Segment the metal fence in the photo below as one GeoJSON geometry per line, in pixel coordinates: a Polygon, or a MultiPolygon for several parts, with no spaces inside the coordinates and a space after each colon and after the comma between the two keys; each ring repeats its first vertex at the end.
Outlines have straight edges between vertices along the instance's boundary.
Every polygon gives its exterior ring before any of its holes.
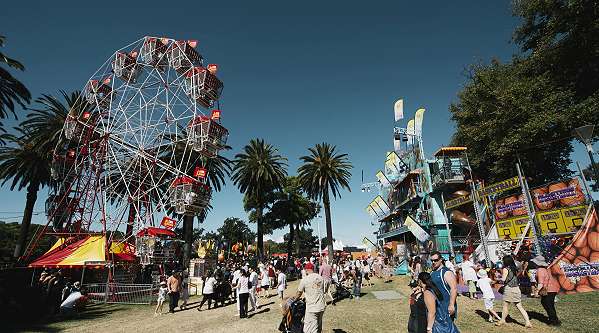
{"type": "Polygon", "coordinates": [[[84,284],[85,289],[86,288],[89,299],[96,302],[120,304],[151,304],[155,297],[157,290],[152,284],[134,284],[112,283],[95,283],[93,284],[84,284]]]}

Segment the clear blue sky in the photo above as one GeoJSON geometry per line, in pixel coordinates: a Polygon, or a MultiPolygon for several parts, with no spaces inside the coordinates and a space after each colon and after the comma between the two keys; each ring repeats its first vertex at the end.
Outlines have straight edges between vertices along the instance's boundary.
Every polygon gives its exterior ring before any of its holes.
{"type": "MultiPolygon", "coordinates": [[[[347,244],[356,244],[375,230],[364,210],[373,195],[360,191],[362,169],[367,181],[373,181],[375,172],[382,167],[385,152],[392,149],[393,102],[403,96],[406,115],[411,116],[418,107],[426,107],[423,132],[426,155],[447,143],[454,129],[449,119],[448,107],[464,83],[463,71],[468,64],[493,58],[509,59],[516,49],[509,39],[517,21],[511,15],[508,1],[369,1],[204,1],[184,2],[148,1],[68,1],[12,1],[3,5],[0,15],[0,33],[8,38],[4,52],[24,63],[27,72],[16,74],[30,89],[35,98],[42,93],[57,94],[60,89],[69,91],[82,88],[89,77],[114,51],[146,35],[199,40],[201,52],[209,63],[219,63],[219,75],[226,85],[221,102],[225,126],[230,130],[231,157],[252,138],[260,137],[275,145],[289,160],[289,172],[294,175],[299,163],[298,157],[305,154],[308,147],[323,141],[336,145],[340,151],[348,153],[353,164],[352,192],[346,192],[332,205],[334,236],[347,244]]],[[[227,216],[245,217],[239,192],[230,182],[223,191],[215,195],[212,211],[203,227],[210,230],[216,229],[227,216]]],[[[0,217],[19,216],[24,206],[25,193],[0,189],[0,217]]],[[[35,211],[43,211],[46,189],[41,190],[35,211]]],[[[44,223],[45,217],[41,214],[34,216],[34,223],[44,223]]],[[[283,234],[277,231],[272,237],[276,239],[283,234]]]]}

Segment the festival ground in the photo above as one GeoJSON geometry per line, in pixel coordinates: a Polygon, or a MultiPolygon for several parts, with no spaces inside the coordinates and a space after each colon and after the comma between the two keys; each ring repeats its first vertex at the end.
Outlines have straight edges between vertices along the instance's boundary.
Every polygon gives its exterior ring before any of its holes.
{"type": "MultiPolygon", "coordinates": [[[[236,316],[237,311],[234,304],[208,311],[205,304],[201,312],[196,311],[200,297],[191,297],[189,309],[153,318],[154,306],[128,305],[92,305],[76,319],[57,322],[41,326],[26,328],[26,332],[166,332],[244,332],[278,332],[277,328],[281,318],[281,314],[278,299],[273,296],[266,301],[262,299],[260,304],[267,304],[249,318],[241,320],[236,316]]],[[[343,300],[335,306],[327,306],[324,319],[324,332],[405,332],[409,314],[408,296],[410,291],[405,277],[396,276],[389,284],[376,279],[374,287],[363,288],[363,297],[359,300],[343,300]],[[402,295],[401,299],[389,300],[379,300],[371,293],[378,290],[393,290],[402,295]]],[[[465,297],[458,297],[459,315],[457,322],[461,332],[584,332],[595,332],[599,324],[599,319],[594,311],[599,300],[599,293],[583,293],[574,295],[561,295],[556,305],[558,313],[563,323],[560,328],[551,327],[543,323],[545,313],[538,299],[525,299],[523,303],[531,318],[533,329],[524,328],[522,319],[515,308],[509,309],[513,319],[504,327],[497,327],[485,321],[486,314],[481,300],[471,300],[465,297]]],[[[290,282],[285,295],[290,295],[294,292],[298,282],[290,282]]],[[[496,311],[500,311],[501,305],[496,302],[496,311]]],[[[23,332],[23,328],[12,328],[16,331],[23,332]]]]}

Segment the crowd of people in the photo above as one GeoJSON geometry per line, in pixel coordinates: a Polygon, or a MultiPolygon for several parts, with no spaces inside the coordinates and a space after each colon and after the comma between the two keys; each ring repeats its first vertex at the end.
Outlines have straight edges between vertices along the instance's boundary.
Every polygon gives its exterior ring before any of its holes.
{"type": "Polygon", "coordinates": [[[424,263],[422,257],[417,256],[409,260],[410,285],[413,289],[410,299],[411,313],[407,331],[418,333],[424,332],[451,333],[459,331],[454,322],[457,315],[458,282],[467,287],[464,296],[473,299],[480,299],[488,316],[486,320],[498,326],[505,325],[510,306],[514,306],[524,319],[524,327],[532,328],[529,315],[522,305],[522,291],[533,285],[535,291],[529,296],[540,297],[542,306],[547,311],[547,324],[557,326],[561,324],[555,309],[556,296],[559,289],[559,283],[547,269],[549,265],[542,256],[520,261],[509,255],[504,256],[501,262],[489,267],[484,261],[475,263],[472,256],[465,254],[464,259],[460,264],[456,264],[453,257],[446,261],[439,252],[434,252],[429,255],[429,262],[424,263]],[[494,309],[495,294],[502,294],[502,310],[500,316],[494,309]]]}
{"type": "MultiPolygon", "coordinates": [[[[362,287],[372,287],[372,278],[378,278],[389,282],[393,273],[389,261],[381,256],[376,257],[368,256],[354,259],[350,256],[337,256],[331,261],[325,256],[314,255],[310,257],[296,258],[274,258],[261,262],[250,262],[244,258],[217,264],[213,269],[207,271],[202,278],[202,297],[196,311],[204,311],[203,307],[206,303],[208,309],[235,303],[239,318],[249,318],[249,314],[258,310],[264,300],[276,296],[282,305],[302,299],[305,304],[303,316],[304,332],[321,332],[324,310],[327,304],[335,305],[338,300],[345,298],[359,300],[362,294],[362,287]],[[285,293],[289,280],[301,279],[297,291],[286,297],[285,293]]],[[[173,270],[167,278],[160,282],[155,315],[162,315],[164,304],[168,298],[169,312],[174,313],[176,308],[183,309],[187,303],[189,278],[187,271],[173,270]],[[179,306],[180,299],[183,303],[179,306]]]]}

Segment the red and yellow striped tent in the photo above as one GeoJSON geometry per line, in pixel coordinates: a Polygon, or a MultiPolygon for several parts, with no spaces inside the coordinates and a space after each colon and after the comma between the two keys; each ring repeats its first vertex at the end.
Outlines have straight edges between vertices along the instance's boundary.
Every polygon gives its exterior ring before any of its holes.
{"type": "Polygon", "coordinates": [[[113,258],[117,260],[127,261],[131,261],[135,260],[134,251],[130,245],[125,245],[117,243],[111,244],[109,254],[112,254],[108,259],[106,255],[106,237],[102,235],[91,235],[79,240],[75,241],[69,244],[68,240],[63,238],[59,239],[48,251],[39,258],[30,264],[29,267],[42,267],[55,268],[59,267],[76,268],[84,267],[91,268],[101,268],[105,267],[104,262],[113,258]]]}

